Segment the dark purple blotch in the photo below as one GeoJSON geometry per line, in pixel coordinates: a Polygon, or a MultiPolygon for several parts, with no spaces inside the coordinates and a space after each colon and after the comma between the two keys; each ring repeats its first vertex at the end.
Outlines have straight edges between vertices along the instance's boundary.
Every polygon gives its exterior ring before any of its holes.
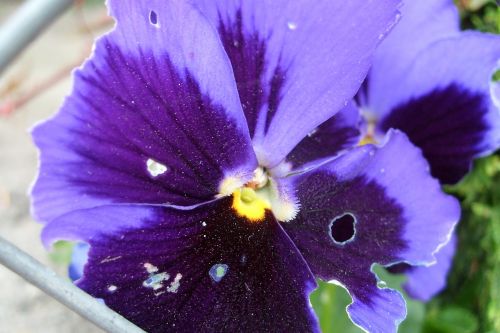
{"type": "Polygon", "coordinates": [[[234,18],[232,18],[229,25],[224,23],[224,19],[220,16],[218,29],[225,49],[228,55],[232,65],[242,106],[247,120],[248,126],[251,136],[255,135],[255,131],[261,110],[265,106],[267,107],[265,117],[265,132],[267,132],[272,119],[278,108],[281,97],[282,88],[285,81],[286,71],[278,65],[275,69],[271,80],[269,83],[269,91],[264,85],[263,78],[266,70],[268,70],[266,59],[267,40],[261,36],[257,31],[250,33],[243,31],[243,21],[241,10],[237,10],[234,18]]]}
{"type": "Polygon", "coordinates": [[[349,121],[345,119],[345,114],[340,112],[321,125],[302,140],[292,151],[287,157],[287,161],[291,162],[295,169],[309,162],[335,156],[344,150],[355,146],[358,142],[360,138],[360,132],[358,128],[353,126],[349,121]]]}
{"type": "Polygon", "coordinates": [[[459,181],[470,169],[472,160],[484,151],[487,143],[484,136],[491,127],[485,118],[488,113],[488,97],[483,94],[473,92],[456,84],[451,84],[443,88],[436,89],[422,96],[414,98],[395,107],[380,124],[382,130],[386,131],[391,128],[399,129],[405,133],[415,145],[421,148],[425,157],[430,164],[432,175],[445,184],[453,184],[459,181]]]}
{"type": "Polygon", "coordinates": [[[161,58],[145,53],[138,59],[125,55],[111,43],[102,43],[98,49],[102,65],[98,66],[91,62],[92,70],[80,71],[76,74],[77,84],[87,88],[75,90],[71,100],[74,105],[85,105],[85,114],[75,107],[69,110],[79,121],[69,129],[78,140],[68,141],[67,149],[75,151],[82,159],[77,168],[84,172],[69,172],[61,175],[69,184],[78,186],[82,193],[90,196],[110,198],[115,202],[154,203],[171,203],[179,205],[188,205],[209,200],[218,192],[218,186],[224,175],[224,171],[247,159],[241,147],[247,144],[232,120],[227,117],[221,107],[202,94],[198,85],[189,72],[179,73],[166,55],[161,58]],[[163,174],[153,178],[147,171],[146,163],[149,157],[163,164],[169,169],[163,174]]]}
{"type": "Polygon", "coordinates": [[[184,332],[234,332],[238,331],[259,332],[308,332],[317,328],[317,323],[310,307],[308,295],[316,286],[314,278],[298,251],[269,212],[263,222],[254,223],[236,216],[231,206],[231,197],[190,211],[178,211],[155,207],[155,216],[144,223],[146,227],[106,236],[96,236],[90,242],[89,261],[85,269],[85,276],[78,285],[95,297],[104,299],[106,304],[149,332],[179,331],[184,332]],[[182,275],[178,285],[172,286],[178,273],[182,275]]]}

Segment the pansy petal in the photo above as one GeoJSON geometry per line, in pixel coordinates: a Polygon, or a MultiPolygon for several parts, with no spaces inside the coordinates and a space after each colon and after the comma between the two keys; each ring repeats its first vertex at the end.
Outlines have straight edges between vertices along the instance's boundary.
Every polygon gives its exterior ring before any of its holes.
{"type": "Polygon", "coordinates": [[[291,163],[293,168],[295,169],[309,162],[314,161],[318,162],[323,159],[332,157],[340,153],[344,150],[356,146],[360,139],[361,134],[359,129],[360,121],[360,116],[359,111],[355,103],[351,103],[334,116],[310,132],[292,151],[287,157],[287,161],[291,163]]]}
{"type": "Polygon", "coordinates": [[[308,1],[274,0],[253,1],[231,0],[195,0],[198,5],[218,29],[227,52],[232,62],[245,111],[261,163],[269,167],[274,167],[311,131],[343,108],[354,95],[367,72],[375,47],[396,21],[398,0],[371,1],[355,0],[351,1],[327,0],[308,1]]]}
{"type": "Polygon", "coordinates": [[[70,211],[112,203],[143,203],[189,205],[213,199],[224,176],[236,174],[244,178],[247,172],[249,177],[256,166],[256,162],[230,63],[215,30],[196,9],[182,0],[162,1],[110,1],[111,13],[117,20],[116,29],[96,42],[93,56],[75,73],[74,88],[57,115],[33,130],[34,139],[41,152],[39,176],[33,190],[34,213],[38,220],[45,222],[70,211]]]}
{"type": "Polygon", "coordinates": [[[68,275],[73,282],[79,279],[83,276],[83,270],[88,258],[89,245],[86,243],[79,242],[74,245],[71,257],[71,261],[68,268],[68,275]]]}
{"type": "MultiPolygon", "coordinates": [[[[317,323],[309,302],[309,294],[316,285],[314,278],[303,258],[270,212],[262,222],[251,222],[234,214],[229,197],[191,210],[177,210],[163,207],[123,206],[112,213],[115,220],[129,219],[131,215],[144,216],[139,227],[125,227],[113,232],[107,231],[82,239],[90,243],[89,259],[82,278],[78,285],[95,297],[103,299],[107,305],[149,332],[165,332],[169,331],[192,332],[208,331],[213,332],[304,332],[317,331],[317,323]]],[[[92,220],[102,224],[109,221],[109,207],[93,208],[92,220]]]]}
{"type": "Polygon", "coordinates": [[[456,248],[456,238],[454,235],[448,244],[447,244],[436,253],[436,263],[428,267],[423,266],[411,267],[404,272],[407,277],[407,281],[404,285],[405,291],[413,298],[423,301],[428,301],[442,290],[446,286],[447,276],[451,267],[456,248]]]}
{"type": "Polygon", "coordinates": [[[410,71],[405,73],[406,80],[400,82],[400,88],[394,95],[394,105],[388,114],[382,119],[380,125],[382,129],[397,128],[405,132],[413,143],[422,149],[431,166],[431,173],[445,183],[456,183],[469,171],[472,159],[489,154],[500,146],[500,110],[490,95],[491,77],[500,60],[500,36],[491,35],[474,32],[464,32],[460,37],[444,39],[434,44],[419,54],[410,71]],[[445,62],[441,61],[444,54],[449,55],[445,62]],[[439,62],[439,67],[434,65],[439,62]]]}
{"type": "Polygon", "coordinates": [[[428,166],[419,149],[412,145],[403,133],[391,130],[384,146],[378,148],[372,145],[360,146],[317,168],[296,178],[301,209],[296,219],[282,225],[301,252],[315,275],[327,281],[334,280],[345,286],[353,297],[353,303],[348,310],[352,320],[370,332],[392,332],[405,315],[404,302],[400,295],[391,290],[378,288],[376,278],[371,271],[372,264],[388,265],[400,262],[412,264],[429,264],[435,261],[434,252],[448,241],[452,230],[459,218],[460,206],[454,198],[443,193],[438,182],[428,174],[428,166]]]}
{"type": "Polygon", "coordinates": [[[399,89],[400,82],[406,75],[408,68],[420,52],[434,42],[443,38],[459,34],[460,29],[459,25],[460,21],[457,7],[452,0],[409,0],[404,2],[401,8],[401,19],[376,50],[372,68],[369,75],[368,85],[370,86],[368,99],[373,112],[381,112],[387,109],[383,107],[392,100],[394,91],[399,89]]]}

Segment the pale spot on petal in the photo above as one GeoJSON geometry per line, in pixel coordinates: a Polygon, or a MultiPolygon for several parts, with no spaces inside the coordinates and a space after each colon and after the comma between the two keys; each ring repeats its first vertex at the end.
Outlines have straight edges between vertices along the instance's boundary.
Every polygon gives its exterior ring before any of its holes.
{"type": "Polygon", "coordinates": [[[149,158],[146,163],[148,172],[149,172],[151,176],[156,177],[160,175],[165,173],[168,169],[166,166],[150,158],[149,158]]]}

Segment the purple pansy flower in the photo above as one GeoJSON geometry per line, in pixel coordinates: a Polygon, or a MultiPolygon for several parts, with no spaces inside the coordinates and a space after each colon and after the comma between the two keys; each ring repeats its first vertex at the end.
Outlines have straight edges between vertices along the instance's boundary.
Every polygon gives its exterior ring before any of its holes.
{"type": "Polygon", "coordinates": [[[459,31],[459,13],[452,0],[430,0],[416,1],[408,0],[403,4],[401,21],[377,49],[372,68],[360,91],[356,96],[367,123],[370,139],[376,140],[390,128],[396,128],[405,132],[413,143],[421,148],[431,167],[431,173],[444,184],[455,184],[470,170],[472,159],[487,155],[500,148],[500,106],[491,93],[494,88],[491,75],[500,67],[500,36],[473,31],[459,31]]]}
{"type": "Polygon", "coordinates": [[[399,292],[377,286],[377,277],[370,271],[375,262],[385,266],[402,262],[425,265],[435,262],[434,251],[447,242],[460,213],[457,201],[441,192],[439,183],[428,174],[426,161],[401,132],[391,130],[381,147],[365,146],[349,149],[337,157],[318,147],[313,129],[337,113],[339,117],[319,127],[344,133],[332,145],[338,150],[347,148],[357,134],[351,125],[358,120],[354,104],[346,102],[353,98],[368,70],[373,50],[398,18],[397,0],[374,1],[356,0],[347,2],[327,0],[305,1],[155,1],[109,1],[110,11],[117,21],[115,30],[97,41],[93,55],[75,74],[74,88],[57,115],[34,129],[33,135],[41,154],[40,174],[33,189],[33,213],[45,225],[42,236],[46,245],[58,239],[75,240],[91,245],[79,252],[88,258],[77,285],[148,331],[255,331],[290,332],[318,331],[318,326],[308,296],[316,286],[315,277],[345,285],[354,299],[347,312],[355,323],[369,332],[393,332],[406,313],[404,301],[399,292]]]}
{"type": "MultiPolygon", "coordinates": [[[[455,184],[469,171],[474,158],[487,155],[500,147],[500,104],[493,91],[499,87],[491,81],[492,74],[500,65],[500,36],[477,32],[459,30],[459,13],[452,0],[407,0],[402,8],[401,20],[376,51],[373,65],[356,98],[365,118],[364,137],[361,142],[378,142],[390,128],[396,128],[405,132],[413,143],[421,148],[430,165],[432,174],[444,184],[455,184]]],[[[444,287],[447,274],[451,266],[456,242],[451,242],[442,251],[436,264],[431,267],[414,267],[405,269],[408,279],[405,288],[410,295],[418,299],[427,301],[444,287]]],[[[401,271],[405,266],[400,265],[392,271],[401,271]]]]}

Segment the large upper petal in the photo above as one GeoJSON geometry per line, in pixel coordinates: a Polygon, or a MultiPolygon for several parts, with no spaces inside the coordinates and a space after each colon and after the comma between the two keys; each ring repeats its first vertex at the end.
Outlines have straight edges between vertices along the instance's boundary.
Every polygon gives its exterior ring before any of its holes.
{"type": "Polygon", "coordinates": [[[117,28],[97,41],[92,57],[74,74],[74,88],[55,117],[36,127],[32,134],[41,154],[39,175],[32,192],[34,212],[38,220],[47,221],[71,211],[112,203],[137,203],[191,205],[213,199],[224,176],[237,174],[243,178],[255,169],[256,162],[230,63],[215,30],[196,9],[182,0],[162,1],[127,1],[109,1],[111,15],[117,20],[117,28]]]}
{"type": "Polygon", "coordinates": [[[231,206],[231,198],[225,198],[191,210],[179,210],[161,207],[131,206],[95,207],[90,215],[75,214],[60,218],[46,227],[46,241],[60,238],[81,240],[90,243],[90,248],[83,278],[79,280],[78,285],[95,297],[103,299],[107,305],[149,332],[303,332],[318,331],[317,323],[309,301],[309,294],[316,285],[314,278],[300,253],[270,213],[262,222],[252,222],[236,216],[231,206]],[[87,220],[106,225],[110,218],[117,220],[139,219],[140,223],[133,227],[124,222],[120,228],[111,230],[105,227],[97,230],[84,230],[87,220]]]}
{"type": "Polygon", "coordinates": [[[392,130],[385,145],[380,148],[370,145],[359,147],[295,179],[301,209],[296,219],[282,225],[302,253],[314,274],[327,281],[334,280],[346,287],[354,300],[348,309],[351,320],[369,332],[395,332],[397,325],[406,315],[404,299],[395,291],[377,286],[377,280],[371,269],[373,264],[388,265],[401,262],[417,265],[428,264],[435,262],[434,252],[449,240],[453,228],[459,217],[460,207],[455,199],[442,193],[439,183],[429,175],[428,166],[418,149],[411,144],[404,134],[392,130]]]}
{"type": "Polygon", "coordinates": [[[492,95],[492,85],[491,78],[494,71],[500,64],[500,36],[474,32],[464,32],[459,36],[440,40],[421,52],[408,71],[404,73],[406,79],[399,81],[399,88],[391,92],[392,100],[380,121],[380,129],[398,128],[405,132],[413,143],[420,147],[431,166],[431,173],[445,183],[456,183],[469,171],[472,159],[489,154],[500,147],[500,110],[492,95]]]}
{"type": "Polygon", "coordinates": [[[399,88],[400,81],[404,79],[408,68],[420,52],[436,41],[459,34],[460,29],[459,25],[460,21],[458,10],[453,0],[406,0],[401,7],[401,19],[376,50],[368,81],[369,88],[368,93],[368,101],[374,112],[380,113],[386,109],[385,105],[391,101],[393,92],[399,88]]]}
{"type": "Polygon", "coordinates": [[[343,108],[354,95],[367,72],[374,49],[396,20],[398,0],[369,1],[361,0],[346,1],[334,0],[272,0],[254,1],[232,0],[194,0],[217,28],[233,66],[243,106],[261,163],[269,167],[275,166],[311,131],[343,108]]]}

